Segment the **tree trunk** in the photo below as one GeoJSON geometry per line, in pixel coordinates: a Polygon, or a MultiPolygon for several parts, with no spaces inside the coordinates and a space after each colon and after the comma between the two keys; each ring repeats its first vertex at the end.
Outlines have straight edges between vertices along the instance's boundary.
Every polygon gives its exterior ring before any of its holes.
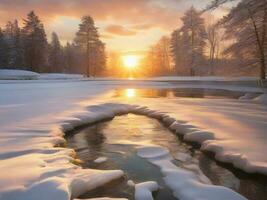
{"type": "Polygon", "coordinates": [[[266,74],[265,63],[266,65],[265,56],[265,45],[266,33],[266,29],[267,13],[267,8],[265,3],[264,8],[264,13],[263,24],[262,39],[260,39],[260,33],[257,26],[256,22],[251,11],[249,7],[247,5],[247,9],[249,13],[250,17],[251,20],[253,25],[256,38],[258,48],[260,59],[260,78],[261,80],[265,80],[266,78],[266,74]]]}
{"type": "Polygon", "coordinates": [[[263,52],[261,52],[261,56],[260,69],[260,78],[261,80],[265,80],[266,78],[266,63],[265,56],[263,52]]]}
{"type": "Polygon", "coordinates": [[[86,54],[87,60],[86,58],[87,62],[87,69],[86,74],[87,72],[87,77],[90,77],[90,46],[89,41],[90,43],[89,36],[89,31],[87,34],[87,53],[86,51],[87,56],[86,54]]]}

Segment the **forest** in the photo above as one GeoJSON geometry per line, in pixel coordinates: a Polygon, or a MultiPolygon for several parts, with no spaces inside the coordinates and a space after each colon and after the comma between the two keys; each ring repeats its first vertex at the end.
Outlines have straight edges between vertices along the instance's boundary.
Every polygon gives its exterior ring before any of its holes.
{"type": "MultiPolygon", "coordinates": [[[[234,76],[254,76],[265,80],[266,72],[266,66],[267,52],[266,47],[267,11],[266,0],[243,0],[230,8],[228,14],[221,19],[217,20],[211,20],[212,14],[206,15],[214,10],[222,4],[234,1],[228,0],[215,0],[204,10],[198,10],[192,6],[180,19],[181,25],[168,35],[163,36],[159,41],[150,47],[142,57],[138,68],[133,70],[135,75],[139,77],[156,76],[234,76]]],[[[1,29],[0,34],[0,68],[5,69],[24,69],[37,72],[54,73],[77,73],[84,74],[88,76],[114,76],[121,77],[128,73],[122,67],[121,53],[116,52],[107,52],[104,43],[101,38],[93,18],[88,15],[83,17],[73,40],[62,45],[58,36],[55,32],[52,33],[51,42],[48,43],[44,25],[36,14],[32,10],[23,21],[23,26],[19,27],[17,20],[7,22],[6,26],[1,29]]]]}
{"type": "Polygon", "coordinates": [[[17,20],[7,22],[5,28],[0,30],[0,67],[4,69],[18,69],[44,73],[77,73],[94,76],[100,74],[104,69],[106,64],[105,45],[99,38],[98,32],[93,20],[90,16],[83,16],[76,35],[72,43],[68,43],[63,47],[58,36],[54,31],[52,34],[50,43],[48,43],[47,38],[43,24],[37,15],[32,10],[23,21],[23,27],[20,28],[17,20]]]}

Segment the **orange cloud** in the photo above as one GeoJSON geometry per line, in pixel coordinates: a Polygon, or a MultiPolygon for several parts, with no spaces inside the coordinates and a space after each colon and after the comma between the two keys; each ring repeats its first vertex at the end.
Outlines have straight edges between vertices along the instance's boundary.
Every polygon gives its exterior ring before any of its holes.
{"type": "Polygon", "coordinates": [[[137,32],[132,30],[129,30],[124,27],[120,25],[112,25],[107,27],[106,27],[105,31],[112,34],[116,35],[127,36],[131,36],[137,34],[137,32]]]}
{"type": "Polygon", "coordinates": [[[123,0],[0,0],[0,26],[4,26],[8,20],[18,19],[22,23],[21,19],[25,18],[29,11],[34,10],[44,24],[46,30],[49,38],[51,32],[55,31],[59,34],[60,38],[63,42],[70,41],[74,38],[76,32],[77,32],[80,19],[83,15],[89,15],[93,17],[99,30],[101,37],[107,43],[107,47],[111,48],[128,49],[143,49],[150,45],[157,40],[163,35],[172,33],[170,32],[179,27],[181,23],[180,18],[183,14],[185,10],[189,8],[193,5],[199,8],[204,6],[209,0],[123,0]]]}
{"type": "Polygon", "coordinates": [[[157,25],[153,24],[136,24],[138,25],[134,25],[130,28],[134,29],[139,30],[145,30],[153,28],[157,25]]]}
{"type": "MultiPolygon", "coordinates": [[[[28,0],[1,0],[0,3],[0,23],[2,24],[9,20],[13,20],[10,18],[17,18],[19,19],[24,18],[29,11],[34,10],[46,24],[54,22],[52,21],[59,16],[64,16],[80,18],[83,15],[90,15],[97,20],[104,21],[109,19],[116,20],[122,20],[129,23],[136,24],[144,23],[155,24],[158,26],[167,27],[172,26],[177,23],[177,19],[179,14],[175,9],[161,6],[151,0],[135,0],[131,1],[125,0],[54,0],[34,0],[36,1],[28,0]]],[[[167,6],[167,0],[163,1],[167,6]]]]}

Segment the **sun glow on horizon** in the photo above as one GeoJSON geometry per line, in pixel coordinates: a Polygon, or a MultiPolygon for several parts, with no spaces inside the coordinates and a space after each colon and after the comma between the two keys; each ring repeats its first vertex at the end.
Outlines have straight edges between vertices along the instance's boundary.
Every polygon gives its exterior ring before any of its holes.
{"type": "Polygon", "coordinates": [[[125,55],[127,56],[123,56],[123,63],[125,67],[129,69],[133,69],[137,67],[139,63],[139,59],[138,56],[134,55],[125,55]]]}

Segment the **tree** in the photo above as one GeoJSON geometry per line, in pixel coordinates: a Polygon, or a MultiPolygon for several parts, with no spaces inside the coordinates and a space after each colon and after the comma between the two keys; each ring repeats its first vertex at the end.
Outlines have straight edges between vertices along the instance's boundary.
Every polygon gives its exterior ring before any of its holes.
{"type": "Polygon", "coordinates": [[[218,59],[220,52],[220,45],[222,37],[221,36],[220,32],[222,32],[222,31],[217,24],[212,24],[207,27],[207,37],[209,52],[209,59],[211,70],[211,74],[214,75],[215,60],[219,60],[218,59]]]}
{"type": "Polygon", "coordinates": [[[47,66],[47,55],[48,45],[45,32],[44,27],[40,20],[39,20],[38,16],[35,15],[34,11],[32,11],[28,14],[27,19],[24,19],[24,26],[22,30],[23,42],[24,48],[25,64],[30,70],[39,72],[44,71],[45,71],[45,67],[47,66]]]}
{"type": "Polygon", "coordinates": [[[89,16],[84,16],[83,18],[82,16],[81,24],[79,24],[79,29],[76,35],[75,41],[76,45],[80,48],[81,52],[84,56],[85,63],[86,67],[86,74],[89,78],[92,74],[92,67],[95,61],[93,61],[95,58],[96,52],[100,41],[99,39],[99,35],[96,27],[95,26],[93,18],[89,16]]]}
{"type": "Polygon", "coordinates": [[[176,75],[186,75],[185,61],[184,56],[185,58],[184,52],[184,50],[183,46],[184,46],[183,40],[182,33],[179,28],[178,30],[174,30],[171,35],[170,45],[170,49],[171,55],[173,59],[175,71],[176,75]]]}
{"type": "Polygon", "coordinates": [[[63,57],[62,48],[58,37],[56,33],[54,31],[52,34],[52,38],[51,42],[49,46],[49,57],[48,55],[49,60],[50,72],[62,72],[63,70],[63,57]]]}
{"type": "Polygon", "coordinates": [[[197,65],[200,65],[203,60],[204,56],[204,51],[206,44],[207,34],[205,28],[205,24],[204,20],[201,16],[201,12],[199,12],[193,7],[191,7],[188,11],[187,10],[182,18],[183,25],[180,30],[183,42],[183,47],[184,51],[185,61],[190,69],[190,74],[194,76],[197,65]]]}
{"type": "Polygon", "coordinates": [[[68,41],[66,45],[63,49],[63,54],[64,68],[64,72],[68,72],[69,73],[74,71],[72,71],[74,60],[74,56],[73,49],[74,49],[73,45],[71,45],[68,41]]]}
{"type": "Polygon", "coordinates": [[[151,46],[144,59],[143,62],[145,64],[146,68],[146,70],[144,70],[144,73],[151,76],[162,75],[166,75],[170,74],[171,70],[171,61],[170,56],[171,58],[170,51],[170,38],[166,36],[163,36],[156,44],[151,46]]]}
{"type": "Polygon", "coordinates": [[[7,67],[8,63],[7,45],[2,29],[0,27],[0,68],[2,68],[2,69],[7,67]]]}
{"type": "MultiPolygon", "coordinates": [[[[229,14],[221,20],[220,24],[224,25],[226,29],[226,38],[237,40],[230,47],[226,49],[225,53],[231,54],[234,56],[236,55],[243,56],[247,62],[246,64],[251,65],[258,65],[260,73],[259,72],[260,79],[266,79],[266,68],[267,48],[266,50],[267,42],[267,4],[267,0],[243,0],[233,8],[231,10],[229,14]]],[[[210,9],[215,8],[219,5],[234,0],[216,0],[207,8],[210,9]]]]}
{"type": "Polygon", "coordinates": [[[158,55],[160,59],[161,65],[161,73],[165,74],[169,74],[170,70],[171,70],[170,57],[170,38],[165,36],[163,36],[159,41],[157,45],[158,49],[158,55]]]}
{"type": "Polygon", "coordinates": [[[5,38],[7,45],[7,50],[6,48],[7,53],[8,65],[6,65],[10,68],[17,69],[23,69],[24,65],[24,53],[21,35],[21,31],[18,25],[18,21],[16,19],[14,22],[10,22],[10,20],[6,25],[6,27],[4,33],[5,38]]]}
{"type": "Polygon", "coordinates": [[[93,58],[94,56],[94,75],[98,75],[102,73],[103,73],[106,68],[107,57],[106,55],[105,48],[105,44],[99,40],[95,44],[95,51],[93,51],[94,55],[93,58]]]}

